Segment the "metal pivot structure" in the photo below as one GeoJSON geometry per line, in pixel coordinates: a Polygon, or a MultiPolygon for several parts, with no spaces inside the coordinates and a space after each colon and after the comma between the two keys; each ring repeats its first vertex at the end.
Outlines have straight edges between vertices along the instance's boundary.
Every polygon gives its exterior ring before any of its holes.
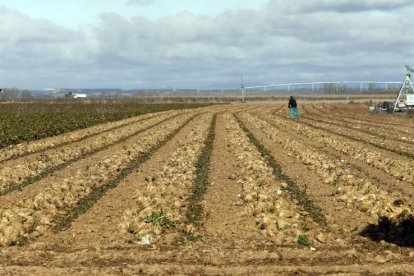
{"type": "Polygon", "coordinates": [[[241,76],[241,102],[244,103],[246,102],[245,95],[246,97],[246,90],[245,83],[243,79],[243,76],[241,76]]]}
{"type": "Polygon", "coordinates": [[[404,109],[409,109],[414,108],[414,89],[410,79],[412,73],[413,74],[414,73],[414,69],[413,69],[408,65],[406,65],[406,71],[404,80],[400,90],[394,104],[394,111],[401,111],[404,109]]]}

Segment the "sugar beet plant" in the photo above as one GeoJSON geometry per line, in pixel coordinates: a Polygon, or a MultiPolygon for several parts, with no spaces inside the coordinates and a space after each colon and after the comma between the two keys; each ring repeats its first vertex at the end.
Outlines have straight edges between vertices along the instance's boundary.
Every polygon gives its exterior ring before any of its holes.
{"type": "Polygon", "coordinates": [[[122,119],[143,114],[168,110],[198,107],[203,106],[198,104],[139,104],[132,102],[124,102],[120,103],[92,103],[88,104],[80,103],[37,103],[31,104],[23,103],[3,104],[0,108],[0,148],[10,145],[17,144],[26,141],[34,140],[56,135],[75,130],[92,126],[98,124],[122,119]]]}

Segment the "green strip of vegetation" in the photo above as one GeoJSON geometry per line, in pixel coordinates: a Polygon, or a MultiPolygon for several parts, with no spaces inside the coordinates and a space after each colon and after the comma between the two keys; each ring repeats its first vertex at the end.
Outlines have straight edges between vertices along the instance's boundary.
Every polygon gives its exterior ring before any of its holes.
{"type": "Polygon", "coordinates": [[[92,206],[96,204],[101,197],[110,189],[117,187],[119,183],[146,161],[157,151],[169,141],[192,120],[196,115],[194,115],[185,122],[178,128],[167,136],[165,139],[153,147],[146,153],[140,156],[136,159],[126,168],[120,171],[118,175],[114,178],[108,181],[101,186],[93,190],[90,195],[80,201],[74,208],[70,209],[64,217],[57,218],[57,224],[51,229],[55,232],[63,231],[68,229],[73,221],[81,215],[87,212],[92,206]]]}
{"type": "Polygon", "coordinates": [[[239,124],[250,140],[256,147],[261,154],[267,161],[268,165],[273,168],[273,172],[276,177],[281,180],[286,182],[288,185],[287,189],[290,193],[294,199],[296,199],[299,203],[315,222],[321,225],[326,226],[326,219],[320,207],[316,206],[312,200],[306,193],[305,191],[301,190],[291,178],[283,173],[280,164],[276,161],[272,155],[264,146],[253,134],[243,123],[236,115],[235,117],[239,124]]]}
{"type": "Polygon", "coordinates": [[[175,118],[180,115],[175,115],[175,116],[163,120],[153,125],[141,130],[135,132],[127,136],[108,145],[103,146],[95,149],[90,152],[81,155],[77,157],[62,164],[55,166],[44,171],[39,175],[27,178],[26,180],[19,184],[13,185],[9,188],[0,192],[0,197],[16,190],[21,190],[25,187],[30,185],[48,176],[57,171],[61,170],[65,168],[71,164],[80,160],[88,157],[98,152],[109,148],[117,144],[123,143],[124,141],[149,129],[157,126],[163,123],[168,120],[175,118]]]}
{"type": "Polygon", "coordinates": [[[207,138],[204,147],[200,156],[196,164],[196,179],[193,186],[192,190],[192,194],[189,199],[189,204],[187,212],[187,218],[189,223],[199,227],[201,223],[203,211],[203,207],[201,203],[207,190],[209,183],[209,178],[210,162],[213,148],[213,144],[215,139],[215,133],[217,114],[215,114],[210,125],[207,138]]]}
{"type": "Polygon", "coordinates": [[[48,150],[55,149],[74,143],[83,141],[94,136],[100,135],[109,132],[114,131],[127,126],[138,123],[145,120],[147,120],[150,118],[144,118],[139,120],[122,125],[105,130],[97,133],[93,133],[85,136],[77,140],[70,141],[60,144],[46,147],[42,149],[22,154],[18,155],[14,155],[0,161],[0,165],[8,161],[13,160],[27,156],[41,152],[48,150]]]}
{"type": "Polygon", "coordinates": [[[0,148],[21,143],[26,141],[35,140],[61,134],[75,130],[89,127],[95,125],[145,114],[169,110],[177,110],[191,108],[196,108],[210,105],[212,104],[188,104],[184,103],[164,104],[143,104],[138,101],[129,101],[125,102],[105,102],[77,103],[71,102],[51,103],[47,102],[25,103],[10,103],[2,104],[0,110],[0,148]]]}

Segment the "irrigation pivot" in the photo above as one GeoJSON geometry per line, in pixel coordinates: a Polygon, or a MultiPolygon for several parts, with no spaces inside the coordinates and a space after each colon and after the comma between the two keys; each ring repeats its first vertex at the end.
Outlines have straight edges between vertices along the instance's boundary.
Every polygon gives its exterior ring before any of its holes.
{"type": "Polygon", "coordinates": [[[241,78],[241,101],[242,103],[246,103],[246,98],[245,100],[246,92],[246,88],[245,83],[242,75],[241,78]]]}
{"type": "Polygon", "coordinates": [[[403,82],[400,90],[394,104],[394,111],[402,111],[406,109],[414,109],[414,91],[413,86],[410,79],[411,78],[411,74],[414,73],[414,69],[409,65],[405,65],[406,69],[404,80],[403,82]]]}

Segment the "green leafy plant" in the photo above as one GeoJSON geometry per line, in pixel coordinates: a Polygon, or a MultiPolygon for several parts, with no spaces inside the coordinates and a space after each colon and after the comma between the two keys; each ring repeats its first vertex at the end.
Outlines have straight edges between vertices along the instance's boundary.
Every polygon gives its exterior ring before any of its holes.
{"type": "Polygon", "coordinates": [[[310,243],[308,237],[305,235],[300,235],[298,238],[297,243],[303,246],[307,246],[311,244],[310,243]]]}
{"type": "Polygon", "coordinates": [[[152,212],[147,218],[146,223],[151,223],[164,229],[175,229],[176,227],[175,223],[172,220],[165,216],[165,215],[162,209],[158,212],[152,212]]]}
{"type": "Polygon", "coordinates": [[[202,237],[198,235],[194,236],[195,235],[183,235],[178,238],[178,242],[182,245],[184,245],[184,246],[191,242],[195,242],[201,240],[202,237]]]}
{"type": "Polygon", "coordinates": [[[189,199],[189,204],[187,214],[188,222],[198,227],[202,224],[201,223],[203,212],[203,207],[201,203],[203,199],[209,185],[209,175],[210,161],[212,153],[215,137],[215,133],[216,121],[217,115],[214,115],[211,123],[206,141],[205,140],[205,145],[199,158],[196,164],[196,179],[193,185],[192,190],[192,194],[189,199]]]}
{"type": "Polygon", "coordinates": [[[26,141],[35,140],[64,133],[75,130],[89,127],[99,124],[124,119],[135,116],[156,112],[189,108],[195,108],[210,105],[208,104],[189,104],[185,103],[163,104],[143,104],[132,101],[103,103],[98,101],[90,103],[74,102],[55,102],[53,103],[40,101],[33,104],[23,103],[4,104],[0,110],[0,148],[20,143],[26,141]]]}

